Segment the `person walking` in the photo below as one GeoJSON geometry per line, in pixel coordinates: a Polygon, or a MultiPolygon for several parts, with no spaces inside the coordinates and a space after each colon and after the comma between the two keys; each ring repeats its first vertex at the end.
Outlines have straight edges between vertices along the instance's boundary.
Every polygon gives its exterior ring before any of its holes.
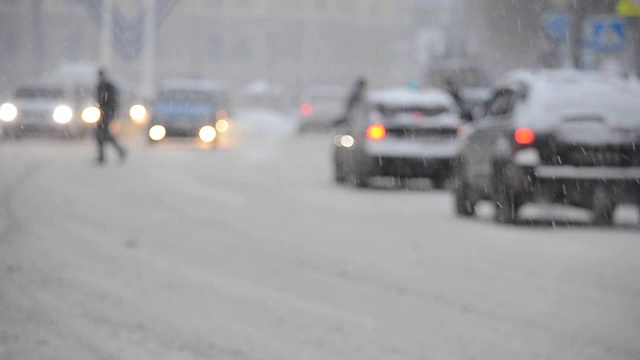
{"type": "Polygon", "coordinates": [[[111,143],[118,152],[121,162],[126,159],[127,152],[119,143],[110,130],[110,123],[114,120],[118,107],[118,90],[109,80],[104,69],[100,69],[98,75],[99,80],[96,91],[97,101],[101,111],[101,115],[100,119],[97,123],[96,132],[96,137],[98,148],[97,164],[102,165],[106,161],[104,147],[107,142],[111,143]]]}
{"type": "Polygon", "coordinates": [[[345,109],[344,113],[342,117],[336,121],[335,126],[342,126],[350,121],[349,119],[357,106],[361,104],[366,94],[367,88],[367,80],[363,77],[359,77],[356,81],[353,87],[347,100],[345,109]]]}

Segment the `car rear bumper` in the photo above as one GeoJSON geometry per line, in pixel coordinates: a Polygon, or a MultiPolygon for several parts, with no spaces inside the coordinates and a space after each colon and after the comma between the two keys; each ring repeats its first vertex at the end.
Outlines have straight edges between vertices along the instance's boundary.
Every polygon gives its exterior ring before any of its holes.
{"type": "Polygon", "coordinates": [[[457,155],[457,147],[455,141],[426,141],[402,139],[387,139],[377,142],[369,142],[365,145],[366,153],[373,157],[403,158],[419,160],[428,159],[449,161],[457,155]]]}
{"type": "Polygon", "coordinates": [[[533,172],[538,179],[563,180],[594,180],[617,181],[638,181],[640,184],[640,167],[624,168],[602,167],[587,167],[565,166],[538,166],[533,169],[533,172]]]}
{"type": "Polygon", "coordinates": [[[512,174],[510,183],[513,189],[526,196],[530,200],[540,200],[544,202],[553,202],[566,203],[586,207],[591,206],[594,190],[602,187],[609,195],[610,199],[617,203],[623,203],[640,204],[640,167],[580,167],[563,165],[551,166],[545,166],[519,167],[519,171],[512,174]]]}
{"type": "Polygon", "coordinates": [[[423,158],[379,156],[377,157],[370,157],[370,169],[369,174],[372,176],[387,176],[412,178],[419,177],[426,177],[447,176],[451,173],[452,167],[452,160],[449,158],[423,158]]]}

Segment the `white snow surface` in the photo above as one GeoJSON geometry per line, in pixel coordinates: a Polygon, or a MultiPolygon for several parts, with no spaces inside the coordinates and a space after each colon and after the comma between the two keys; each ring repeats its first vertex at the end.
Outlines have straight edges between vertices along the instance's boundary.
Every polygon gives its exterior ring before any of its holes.
{"type": "Polygon", "coordinates": [[[451,195],[445,192],[385,188],[361,190],[335,186],[331,181],[330,136],[296,137],[285,131],[271,137],[269,156],[247,158],[246,146],[260,147],[250,139],[222,149],[206,150],[184,143],[148,145],[129,139],[130,161],[98,168],[92,164],[93,144],[39,139],[0,143],[0,359],[138,359],[448,359],[640,359],[640,255],[640,236],[635,209],[620,210],[616,227],[605,229],[584,226],[587,214],[573,209],[528,207],[522,211],[534,223],[511,227],[494,226],[488,206],[481,206],[477,219],[463,220],[453,216],[451,195]]]}

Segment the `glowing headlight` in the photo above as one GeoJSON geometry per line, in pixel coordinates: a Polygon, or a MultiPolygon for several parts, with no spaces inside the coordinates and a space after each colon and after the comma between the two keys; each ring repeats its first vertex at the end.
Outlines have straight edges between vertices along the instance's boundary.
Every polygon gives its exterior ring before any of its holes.
{"type": "Polygon", "coordinates": [[[202,141],[209,143],[213,141],[216,137],[217,133],[214,127],[210,126],[206,126],[202,127],[199,132],[199,136],[202,141]]]}
{"type": "Polygon", "coordinates": [[[222,133],[226,132],[229,128],[229,122],[225,119],[221,119],[216,122],[215,130],[216,128],[217,132],[222,133]]]}
{"type": "Polygon", "coordinates": [[[13,121],[17,116],[18,112],[16,106],[10,103],[5,103],[0,106],[0,120],[7,122],[13,121]]]}
{"type": "Polygon", "coordinates": [[[145,122],[147,114],[147,110],[146,109],[143,105],[137,104],[133,105],[130,109],[129,114],[131,118],[134,123],[141,124],[145,122]]]}
{"type": "Polygon", "coordinates": [[[341,146],[348,148],[352,147],[355,143],[355,141],[353,137],[349,135],[345,135],[340,137],[339,142],[341,146]]]}
{"type": "Polygon", "coordinates": [[[149,129],[149,133],[148,134],[151,140],[158,141],[163,139],[166,135],[166,130],[163,126],[159,125],[155,125],[149,129]]]}
{"type": "Polygon", "coordinates": [[[82,115],[81,115],[84,122],[89,123],[94,123],[98,122],[101,116],[101,112],[97,107],[93,106],[87,108],[83,110],[82,115]]]}
{"type": "Polygon", "coordinates": [[[72,109],[69,107],[65,105],[61,105],[56,108],[53,113],[53,118],[57,123],[64,124],[68,123],[72,120],[73,114],[72,109]]]}

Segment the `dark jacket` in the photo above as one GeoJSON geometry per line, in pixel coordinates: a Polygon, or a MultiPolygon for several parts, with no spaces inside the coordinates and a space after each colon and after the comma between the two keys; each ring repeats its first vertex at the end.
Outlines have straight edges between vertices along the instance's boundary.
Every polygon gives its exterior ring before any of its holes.
{"type": "Polygon", "coordinates": [[[106,80],[104,80],[99,82],[96,93],[97,101],[100,107],[105,114],[109,113],[111,115],[115,114],[118,108],[118,90],[113,84],[106,80]]]}

